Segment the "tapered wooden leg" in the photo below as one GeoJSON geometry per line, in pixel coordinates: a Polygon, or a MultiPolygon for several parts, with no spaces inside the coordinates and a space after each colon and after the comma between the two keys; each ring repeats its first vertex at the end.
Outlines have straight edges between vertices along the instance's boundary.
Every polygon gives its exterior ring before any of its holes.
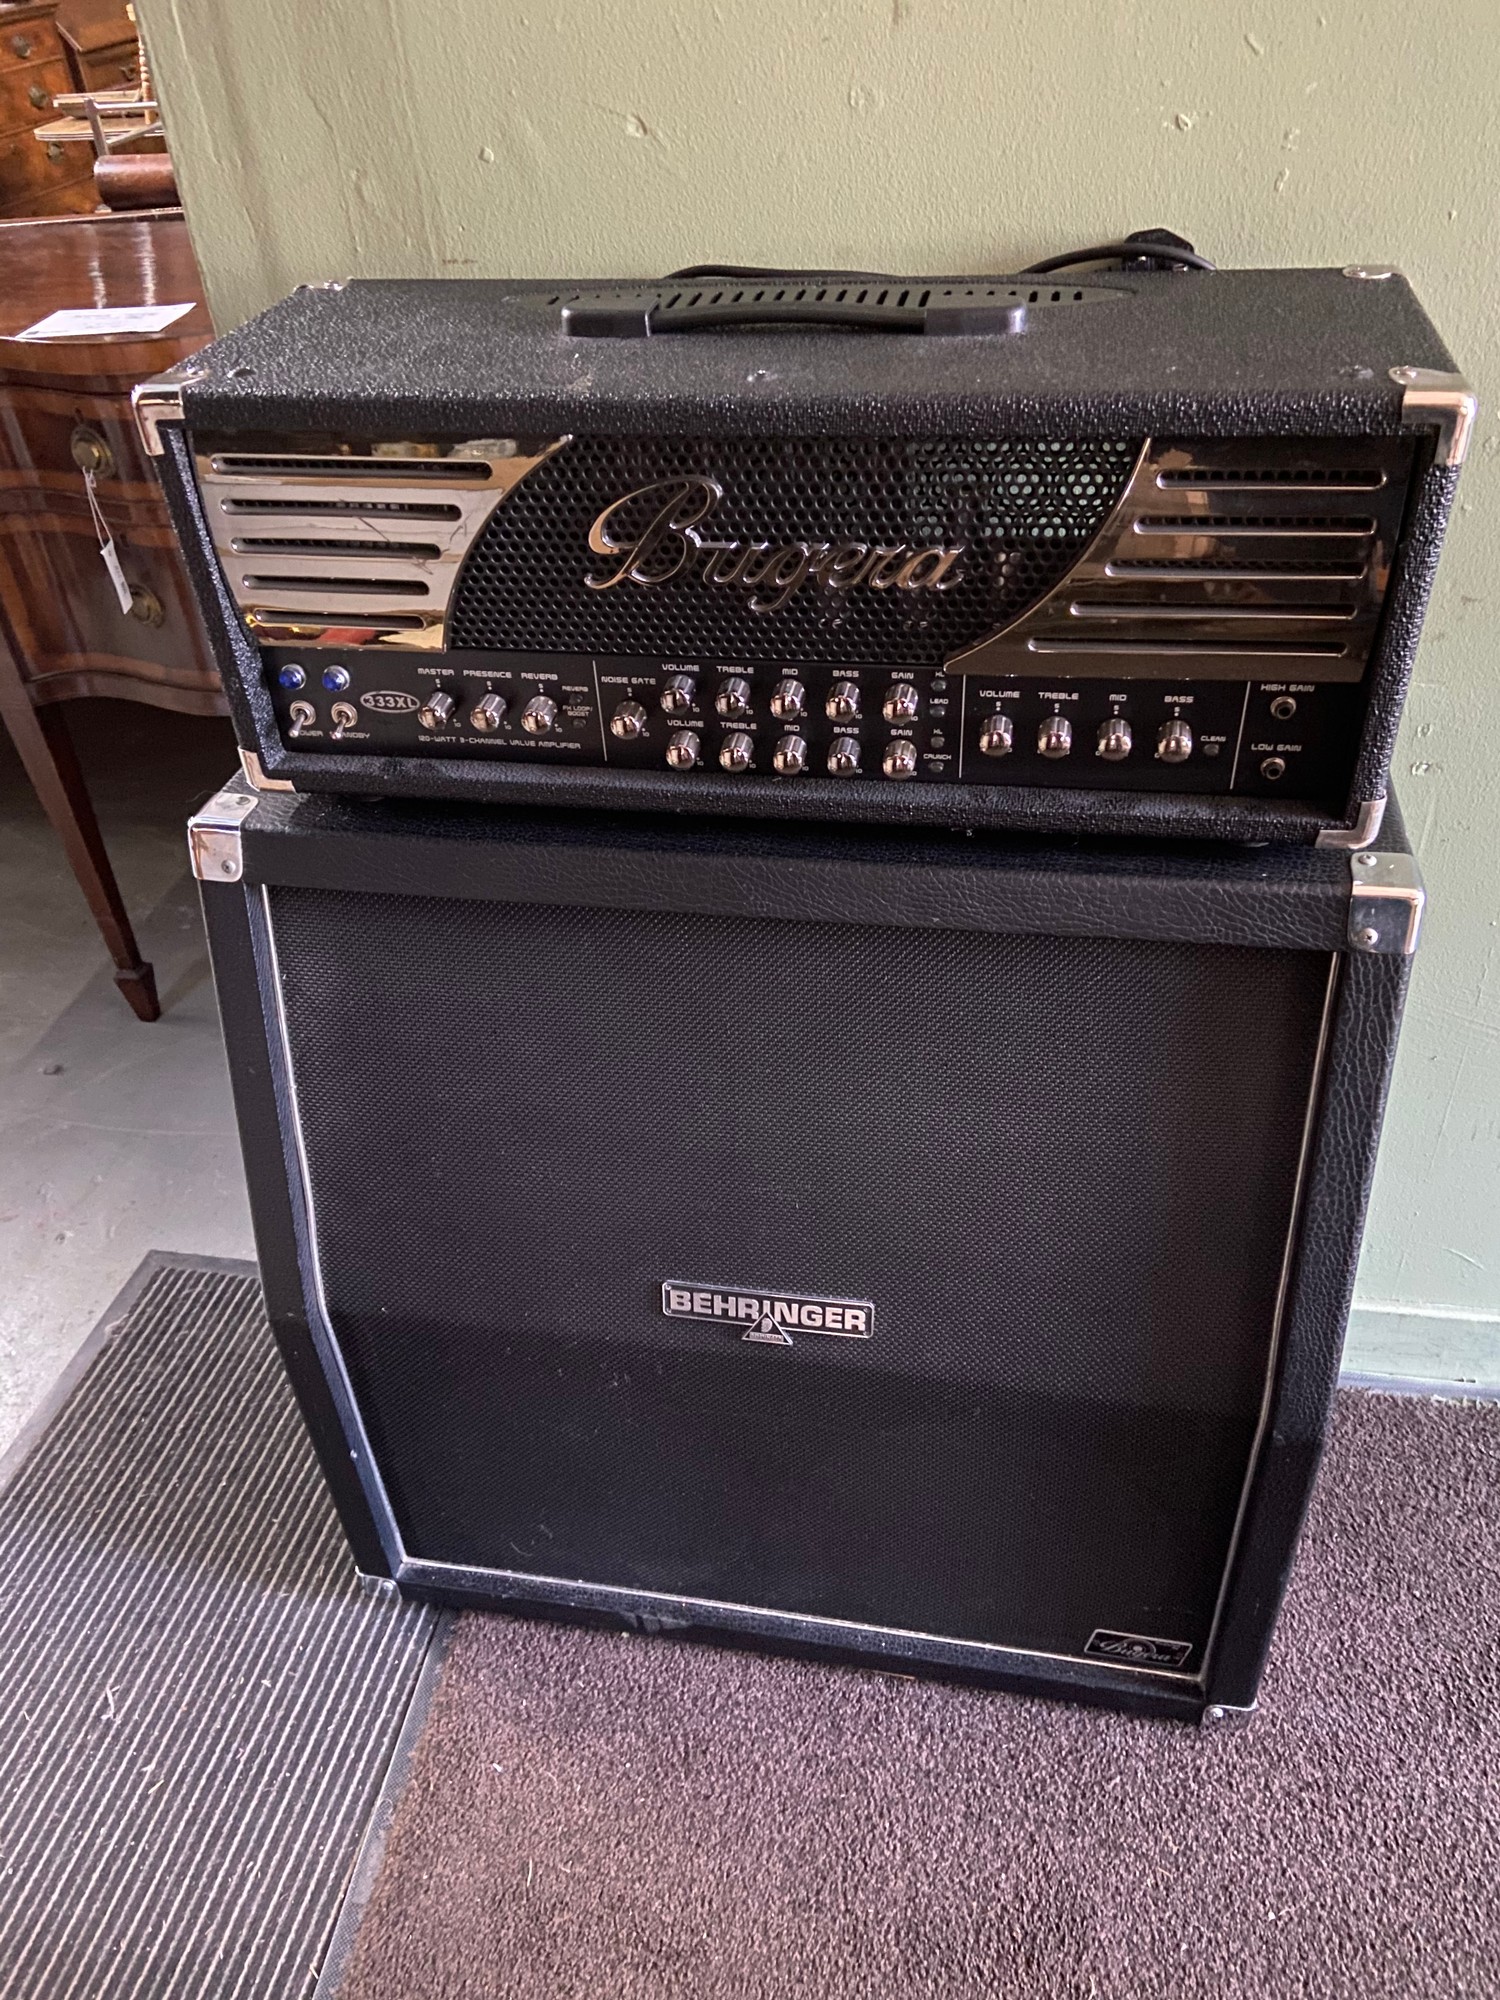
{"type": "Polygon", "coordinates": [[[0,710],[40,802],[59,839],[115,965],[115,980],[129,1005],[142,1021],[155,1021],[161,1015],[153,969],[141,955],[105,849],[89,793],[60,709],[55,705],[34,708],[10,660],[0,659],[0,710]]]}

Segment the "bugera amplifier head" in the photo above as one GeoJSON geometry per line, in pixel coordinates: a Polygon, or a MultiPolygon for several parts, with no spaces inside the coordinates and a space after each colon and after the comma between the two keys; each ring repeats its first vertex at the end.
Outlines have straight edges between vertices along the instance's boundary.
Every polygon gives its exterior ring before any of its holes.
{"type": "Polygon", "coordinates": [[[1473,395],[1400,274],[1358,269],[1115,273],[1072,279],[689,278],[655,284],[377,280],[307,287],[137,392],[138,418],[161,467],[254,778],[299,789],[873,821],[1366,844],[1377,832],[1402,700],[1474,407],[1473,395]]]}

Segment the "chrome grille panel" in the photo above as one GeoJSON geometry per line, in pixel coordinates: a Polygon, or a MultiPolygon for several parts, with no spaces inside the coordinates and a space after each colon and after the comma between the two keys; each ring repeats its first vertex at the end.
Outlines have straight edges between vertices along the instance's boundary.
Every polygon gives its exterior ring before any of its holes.
{"type": "Polygon", "coordinates": [[[1016,620],[949,658],[949,671],[987,674],[1052,672],[1083,676],[1238,678],[1291,668],[1299,662],[1319,680],[1360,680],[1375,638],[1400,528],[1411,463],[1411,443],[1399,438],[1148,443],[1123,495],[1096,538],[1057,586],[1016,620]]]}
{"type": "Polygon", "coordinates": [[[471,545],[496,508],[529,472],[567,440],[489,439],[447,444],[375,444],[322,439],[303,452],[277,441],[264,451],[199,441],[194,464],[215,547],[241,615],[254,635],[265,642],[293,640],[302,645],[388,645],[440,651],[454,582],[471,545]]]}

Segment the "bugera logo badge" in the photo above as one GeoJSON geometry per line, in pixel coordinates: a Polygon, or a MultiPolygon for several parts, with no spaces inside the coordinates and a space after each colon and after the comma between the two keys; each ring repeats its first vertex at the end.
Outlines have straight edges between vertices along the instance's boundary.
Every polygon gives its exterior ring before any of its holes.
{"type": "Polygon", "coordinates": [[[691,572],[702,557],[699,579],[711,585],[736,587],[749,592],[748,609],[759,616],[779,611],[807,581],[836,592],[862,588],[907,592],[950,591],[965,579],[960,565],[966,545],[872,544],[857,540],[774,543],[709,539],[699,528],[724,496],[714,479],[685,477],[645,486],[614,501],[600,512],[589,529],[588,544],[594,554],[618,559],[608,575],[585,574],[586,587],[601,592],[627,582],[650,589],[691,572]],[[639,501],[651,511],[639,532],[617,533],[617,518],[639,501]]]}
{"type": "Polygon", "coordinates": [[[874,1307],[869,1301],[750,1291],[734,1287],[709,1286],[681,1281],[664,1281],[661,1290],[661,1311],[667,1316],[720,1322],[738,1330],[744,1340],[784,1346],[792,1345],[794,1332],[802,1331],[851,1338],[869,1338],[873,1333],[874,1307]]]}
{"type": "Polygon", "coordinates": [[[1097,1629],[1092,1634],[1084,1650],[1086,1655],[1119,1664],[1135,1667],[1174,1670],[1184,1666],[1194,1648],[1189,1642],[1097,1629]]]}

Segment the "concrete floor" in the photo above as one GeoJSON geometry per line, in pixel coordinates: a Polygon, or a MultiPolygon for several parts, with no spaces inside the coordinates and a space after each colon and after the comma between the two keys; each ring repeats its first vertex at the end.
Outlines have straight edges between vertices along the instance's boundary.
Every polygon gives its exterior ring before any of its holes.
{"type": "Polygon", "coordinates": [[[68,716],[142,950],[155,965],[164,1018],[152,1025],[138,1022],[117,992],[99,935],[3,730],[0,734],[0,1330],[0,1451],[27,1418],[148,1248],[243,1258],[254,1254],[217,1015],[182,828],[188,815],[236,766],[228,723],[173,715],[125,702],[70,703],[68,716]]]}

